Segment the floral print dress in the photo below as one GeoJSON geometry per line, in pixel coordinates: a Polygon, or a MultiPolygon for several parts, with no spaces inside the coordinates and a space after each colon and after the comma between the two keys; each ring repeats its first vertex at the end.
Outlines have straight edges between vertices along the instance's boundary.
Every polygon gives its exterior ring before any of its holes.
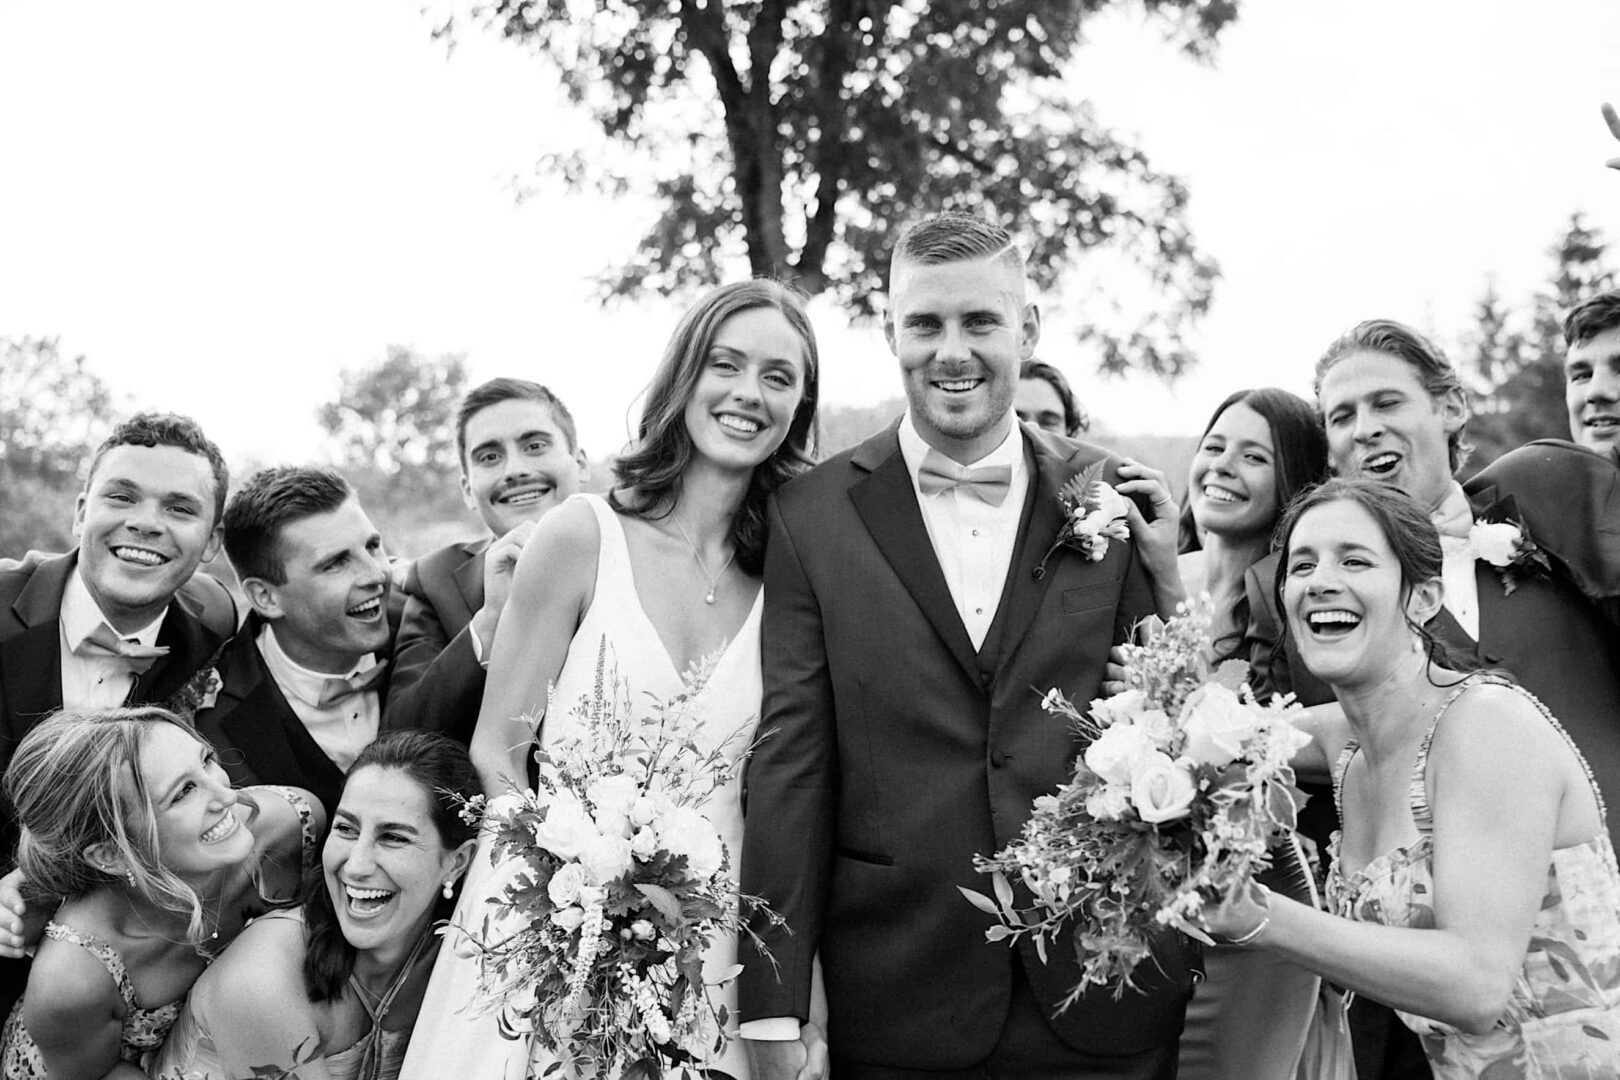
{"type": "MultiPolygon", "coordinates": [[[[1437,1080],[1590,1080],[1620,1078],[1620,873],[1606,828],[1589,841],[1553,851],[1541,907],[1533,926],[1525,961],[1503,1014],[1489,1034],[1473,1035],[1425,1017],[1400,1012],[1401,1019],[1420,1036],[1437,1080]]],[[[1424,735],[1410,781],[1410,809],[1420,834],[1415,842],[1377,857],[1348,879],[1340,875],[1340,833],[1332,837],[1333,864],[1327,890],[1330,905],[1339,915],[1356,920],[1410,928],[1434,928],[1432,818],[1426,795],[1426,765],[1436,723],[1467,687],[1489,683],[1511,687],[1536,705],[1580,757],[1579,752],[1544,706],[1531,695],[1502,677],[1482,673],[1469,679],[1448,697],[1424,735]]],[[[1359,745],[1352,740],[1334,765],[1334,791],[1341,813],[1344,774],[1359,745]]],[[[1593,782],[1601,813],[1607,818],[1601,794],[1593,782]]]]}

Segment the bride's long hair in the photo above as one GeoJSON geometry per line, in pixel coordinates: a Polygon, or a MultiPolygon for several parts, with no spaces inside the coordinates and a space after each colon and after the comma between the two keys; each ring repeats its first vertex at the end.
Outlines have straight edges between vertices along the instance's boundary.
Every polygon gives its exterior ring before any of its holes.
{"type": "Polygon", "coordinates": [[[772,492],[813,463],[817,433],[819,357],[803,294],[785,283],[761,278],[721,286],[706,295],[681,317],[649,386],[635,445],[613,466],[619,487],[626,496],[610,495],[610,504],[620,512],[647,519],[661,518],[671,512],[680,494],[683,474],[695,451],[683,416],[700,378],[719,327],[734,314],[766,306],[780,312],[802,341],[805,361],[803,394],[783,443],[753,471],[747,492],[732,524],[736,565],[754,576],[762,571],[766,534],[766,504],[772,492]]]}

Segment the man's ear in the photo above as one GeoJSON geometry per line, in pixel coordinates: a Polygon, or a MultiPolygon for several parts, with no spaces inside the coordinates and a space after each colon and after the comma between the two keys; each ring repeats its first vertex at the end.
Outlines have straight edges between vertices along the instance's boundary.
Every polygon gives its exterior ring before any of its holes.
{"type": "Polygon", "coordinates": [[[898,355],[897,336],[892,309],[886,307],[883,316],[883,330],[885,339],[892,354],[898,355]]]}
{"type": "Polygon", "coordinates": [[[590,473],[589,458],[581,446],[573,451],[573,457],[578,468],[578,479],[582,486],[589,481],[590,473]]]}
{"type": "Polygon", "coordinates": [[[1038,304],[1032,302],[1024,305],[1019,330],[1019,351],[1021,360],[1028,360],[1032,358],[1040,337],[1041,321],[1038,304]]]}
{"type": "Polygon", "coordinates": [[[223,525],[215,525],[211,533],[200,560],[201,565],[211,563],[219,554],[223,539],[223,525]]]}
{"type": "Polygon", "coordinates": [[[285,613],[279,601],[279,590],[277,586],[260,578],[251,577],[242,579],[241,586],[244,594],[252,608],[266,620],[280,619],[285,613]]]}
{"type": "Polygon", "coordinates": [[[1419,626],[1426,625],[1438,612],[1443,603],[1443,581],[1437,577],[1417,584],[1411,588],[1405,603],[1405,611],[1408,619],[1419,626]]]}
{"type": "Polygon", "coordinates": [[[478,508],[477,502],[472,490],[464,466],[459,479],[459,485],[464,505],[469,510],[477,512],[478,508]]]}
{"type": "Polygon", "coordinates": [[[71,535],[77,539],[81,536],[84,523],[84,519],[88,496],[88,489],[80,492],[76,498],[71,531],[71,535]]]}
{"type": "Polygon", "coordinates": [[[1443,392],[1435,402],[1436,411],[1440,414],[1445,431],[1449,434],[1460,430],[1470,417],[1470,411],[1466,396],[1460,387],[1451,387],[1443,392]]]}

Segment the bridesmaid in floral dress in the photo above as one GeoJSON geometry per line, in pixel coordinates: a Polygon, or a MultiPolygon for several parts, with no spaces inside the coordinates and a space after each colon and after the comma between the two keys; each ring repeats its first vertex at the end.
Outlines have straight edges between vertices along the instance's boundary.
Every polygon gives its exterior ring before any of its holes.
{"type": "Polygon", "coordinates": [[[1312,748],[1319,766],[1331,761],[1343,821],[1328,896],[1336,916],[1252,888],[1207,914],[1211,930],[1294,959],[1346,988],[1387,1003],[1420,1035],[1436,1078],[1499,1080],[1620,1076],[1620,881],[1600,795],[1578,750],[1539,702],[1502,675],[1451,671],[1421,628],[1441,602],[1441,549],[1435,529],[1419,506],[1391,486],[1360,480],[1333,480],[1303,497],[1283,520],[1280,599],[1306,665],[1334,688],[1344,719],[1317,722],[1312,748]]]}

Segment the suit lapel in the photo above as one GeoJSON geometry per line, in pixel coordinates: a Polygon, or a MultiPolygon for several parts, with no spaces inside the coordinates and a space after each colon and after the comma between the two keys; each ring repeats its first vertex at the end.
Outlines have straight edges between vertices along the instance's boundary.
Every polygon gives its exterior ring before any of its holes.
{"type": "Polygon", "coordinates": [[[466,611],[461,613],[460,624],[465,625],[483,604],[484,598],[483,576],[485,563],[484,552],[487,546],[486,542],[478,545],[468,545],[469,557],[457,567],[452,576],[458,592],[466,606],[466,611]]]}
{"type": "Polygon", "coordinates": [[[137,680],[128,698],[128,703],[156,703],[165,701],[184,685],[209,657],[217,641],[203,627],[199,613],[192,608],[186,598],[177,593],[171,603],[156,643],[169,648],[169,654],[157,659],[137,680]]]}
{"type": "Polygon", "coordinates": [[[224,744],[240,751],[255,781],[272,778],[271,782],[300,782],[283,778],[301,778],[304,785],[314,786],[319,775],[329,770],[341,785],[341,773],[310,736],[269,673],[255,642],[263,623],[251,614],[228,649],[221,665],[222,688],[216,708],[198,716],[199,727],[216,726],[224,744]]]}
{"type": "Polygon", "coordinates": [[[896,424],[859,447],[851,462],[866,473],[849,490],[857,513],[884,557],[904,585],[945,646],[976,684],[979,678],[977,655],[959,614],[930,541],[910,475],[899,447],[896,424]]]}
{"type": "Polygon", "coordinates": [[[992,624],[985,639],[987,648],[993,648],[994,655],[987,657],[997,668],[1014,652],[1031,625],[1054,575],[1049,573],[1037,578],[1035,573],[1064,522],[1058,495],[1062,485],[1068,478],[1067,458],[1058,454],[1043,440],[1026,434],[1025,443],[1034,466],[1003,592],[992,624]]]}
{"type": "Polygon", "coordinates": [[[13,602],[12,613],[26,629],[4,644],[5,696],[8,712],[31,721],[63,707],[63,692],[61,682],[60,610],[66,583],[76,564],[76,551],[41,563],[13,602]]]}

